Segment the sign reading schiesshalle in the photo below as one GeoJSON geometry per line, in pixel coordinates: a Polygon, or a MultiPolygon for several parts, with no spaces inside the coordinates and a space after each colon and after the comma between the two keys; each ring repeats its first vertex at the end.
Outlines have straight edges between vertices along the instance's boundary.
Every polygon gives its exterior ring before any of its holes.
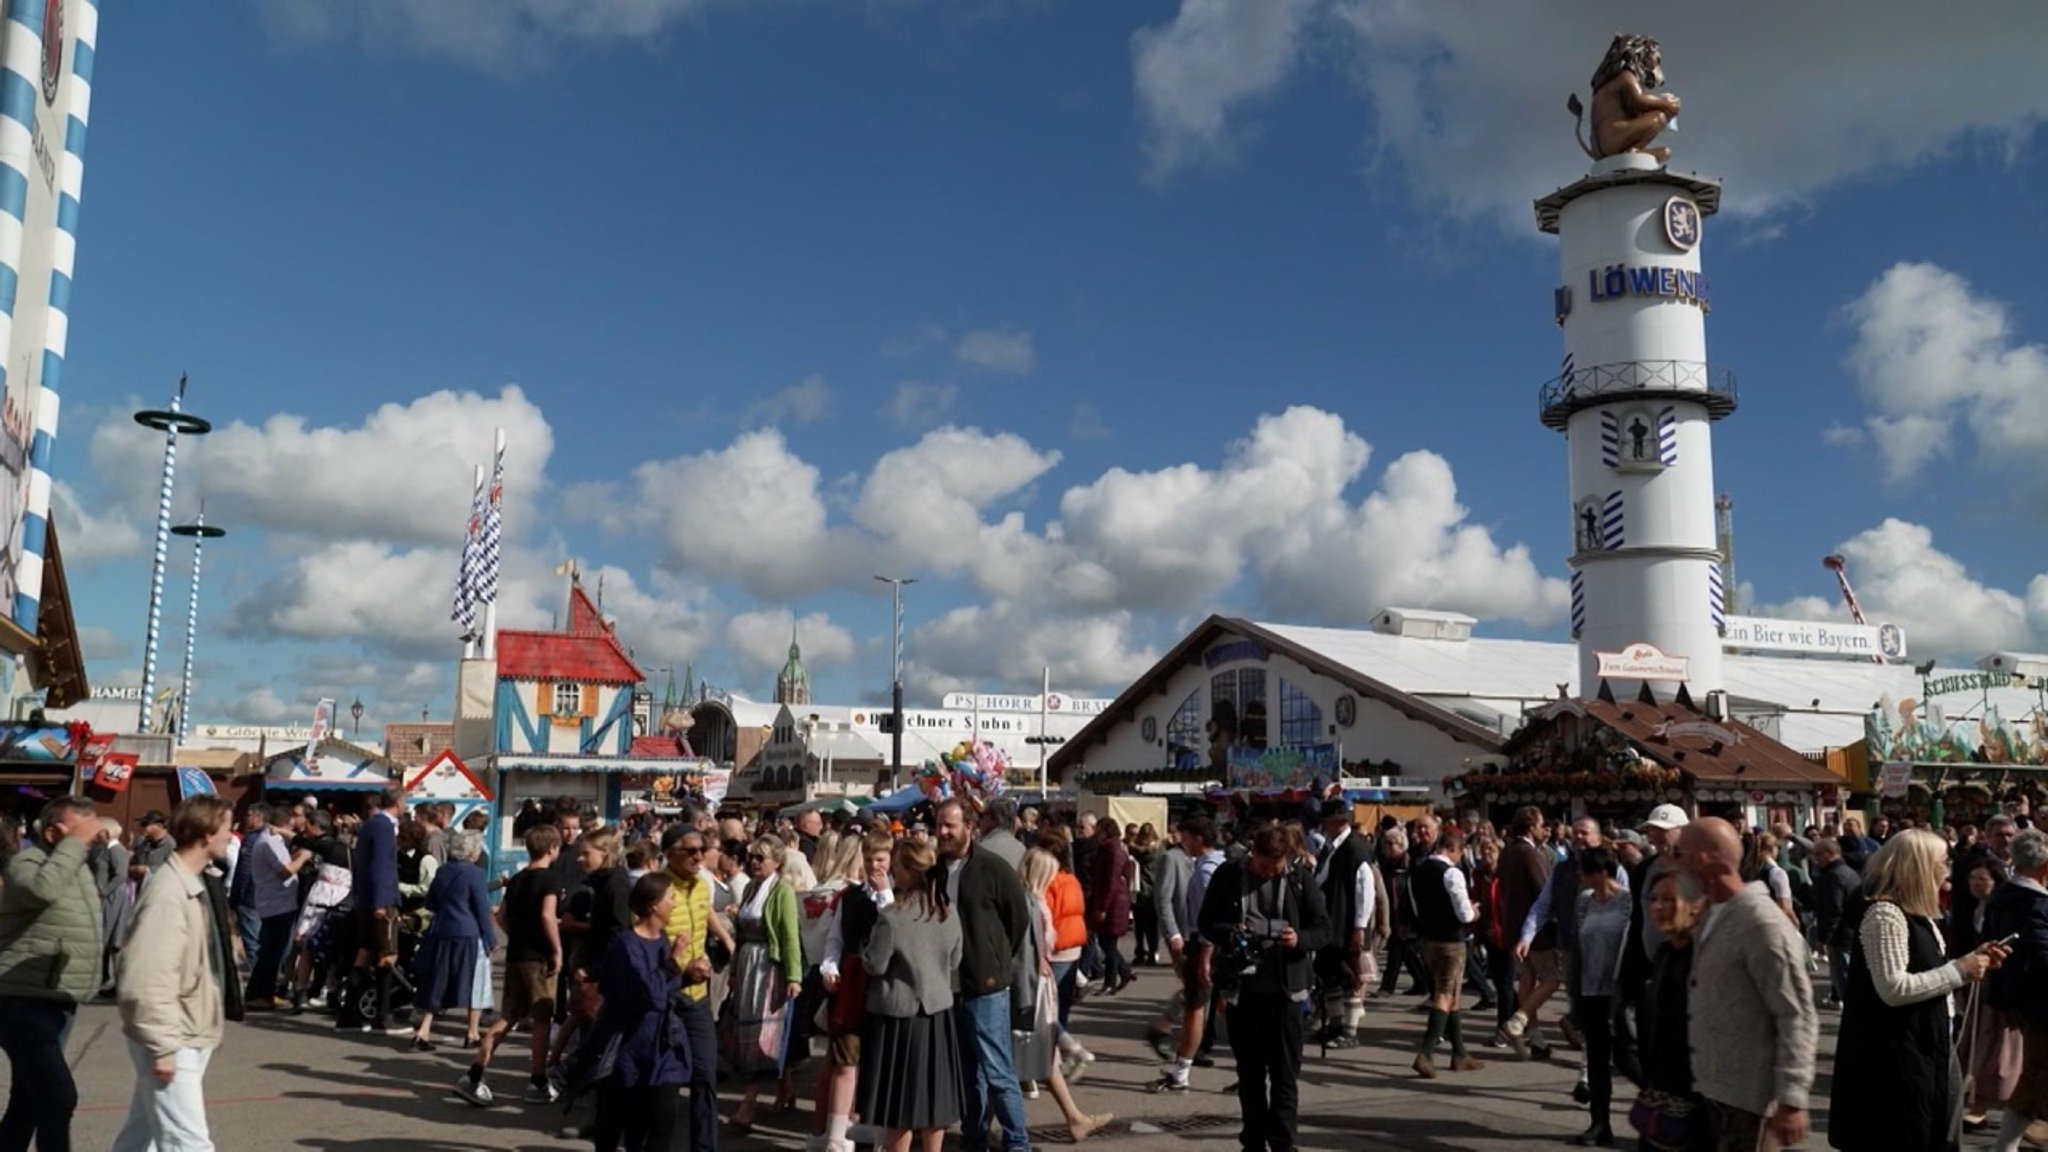
{"type": "Polygon", "coordinates": [[[1603,679],[1629,679],[1651,681],[1686,681],[1689,677],[1689,659],[1682,656],[1668,656],[1652,644],[1638,643],[1628,646],[1620,653],[1596,652],[1598,676],[1603,679]]]}

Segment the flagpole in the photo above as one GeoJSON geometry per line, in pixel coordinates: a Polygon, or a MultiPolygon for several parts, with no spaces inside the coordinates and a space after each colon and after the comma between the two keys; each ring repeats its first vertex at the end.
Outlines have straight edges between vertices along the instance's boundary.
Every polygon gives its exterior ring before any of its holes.
{"type": "MultiPolygon", "coordinates": [[[[479,504],[479,497],[483,494],[486,481],[486,468],[480,464],[473,467],[472,503],[471,507],[473,511],[479,504]]],[[[472,659],[477,655],[478,639],[476,632],[472,631],[464,637],[464,659],[472,659]]],[[[481,529],[479,525],[471,529],[472,534],[466,542],[465,555],[466,561],[470,549],[474,547],[474,533],[481,529]]],[[[468,572],[459,572],[458,582],[466,582],[469,578],[468,572]]]]}
{"type": "Polygon", "coordinates": [[[484,605],[483,654],[484,659],[494,659],[497,634],[497,551],[499,547],[498,534],[501,530],[502,502],[502,464],[507,440],[505,431],[502,427],[495,430],[493,462],[492,487],[487,499],[486,524],[496,519],[501,527],[496,531],[486,531],[490,538],[488,542],[493,554],[490,558],[491,578],[489,584],[489,598],[484,605]]]}

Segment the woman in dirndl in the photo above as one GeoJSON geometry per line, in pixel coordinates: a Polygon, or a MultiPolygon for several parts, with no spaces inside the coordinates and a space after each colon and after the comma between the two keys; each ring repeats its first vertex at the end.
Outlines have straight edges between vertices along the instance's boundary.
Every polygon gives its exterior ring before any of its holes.
{"type": "Polygon", "coordinates": [[[477,861],[481,855],[481,836],[471,832],[456,832],[449,836],[448,861],[438,869],[428,892],[426,910],[432,918],[415,958],[417,1023],[411,1046],[417,1051],[430,1051],[433,1018],[436,1013],[456,1008],[467,1010],[470,1042],[478,1035],[480,1008],[474,994],[476,967],[484,950],[496,944],[486,878],[477,861]]]}
{"type": "Polygon", "coordinates": [[[952,983],[963,958],[960,924],[929,885],[937,854],[931,843],[906,840],[895,844],[891,870],[893,900],[875,921],[862,956],[869,980],[858,1073],[860,1111],[865,1123],[885,1132],[887,1152],[909,1152],[913,1133],[924,1152],[941,1152],[946,1129],[960,1121],[964,1102],[962,1048],[954,1019],[952,983]]]}
{"type": "Polygon", "coordinates": [[[722,1042],[734,1072],[746,1084],[740,1105],[726,1120],[737,1135],[751,1131],[761,1085],[778,1081],[790,1057],[788,1047],[793,1013],[787,1009],[801,993],[803,961],[796,891],[779,876],[787,848],[780,839],[764,835],[747,850],[748,893],[735,918],[736,951],[732,964],[731,991],[721,1014],[722,1042]]]}
{"type": "Polygon", "coordinates": [[[1036,992],[1030,1028],[1013,1031],[1013,1061],[1019,1081],[1043,1083],[1060,1108],[1074,1142],[1079,1143],[1114,1117],[1109,1113],[1093,1116],[1081,1112],[1073,1099],[1068,1082],[1060,1067],[1058,1040],[1060,1033],[1058,997],[1051,958],[1056,937],[1054,914],[1045,896],[1061,870],[1058,859],[1044,849],[1034,848],[1027,852],[1019,868],[1032,919],[1032,933],[1028,958],[1036,972],[1036,992]]]}

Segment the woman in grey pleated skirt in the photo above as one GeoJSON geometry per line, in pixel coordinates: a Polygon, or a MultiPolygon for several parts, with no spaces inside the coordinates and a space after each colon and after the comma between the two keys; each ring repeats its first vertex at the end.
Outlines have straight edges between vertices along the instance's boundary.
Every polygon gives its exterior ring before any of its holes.
{"type": "Polygon", "coordinates": [[[862,954],[870,979],[859,1066],[859,1107],[864,1122],[886,1131],[889,1152],[908,1152],[914,1133],[925,1152],[940,1152],[945,1130],[960,1121],[963,1109],[962,1050],[954,1023],[952,981],[963,957],[959,921],[935,898],[926,878],[936,859],[932,846],[903,840],[896,845],[892,865],[892,889],[862,954]]]}

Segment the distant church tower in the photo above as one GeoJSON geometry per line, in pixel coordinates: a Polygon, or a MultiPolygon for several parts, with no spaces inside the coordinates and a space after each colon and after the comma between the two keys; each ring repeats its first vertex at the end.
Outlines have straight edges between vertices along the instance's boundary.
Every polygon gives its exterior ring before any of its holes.
{"type": "Polygon", "coordinates": [[[1722,628],[1726,597],[1717,534],[1710,426],[1737,407],[1733,377],[1707,362],[1704,318],[1711,304],[1707,278],[1701,269],[1701,223],[1719,207],[1719,183],[1670,170],[1639,151],[1598,159],[1587,176],[1535,203],[1538,228],[1559,237],[1563,284],[1555,292],[1555,318],[1565,340],[1559,375],[1541,391],[1541,423],[1566,435],[1569,456],[1570,602],[1572,634],[1579,644],[1579,694],[1593,698],[1603,678],[1617,699],[1633,699],[1646,684],[1659,700],[1670,701],[1683,687],[1695,702],[1722,686],[1722,628]]]}
{"type": "Polygon", "coordinates": [[[793,628],[788,658],[776,680],[775,703],[797,706],[809,705],[811,701],[811,692],[807,673],[802,662],[799,645],[793,628]]]}

